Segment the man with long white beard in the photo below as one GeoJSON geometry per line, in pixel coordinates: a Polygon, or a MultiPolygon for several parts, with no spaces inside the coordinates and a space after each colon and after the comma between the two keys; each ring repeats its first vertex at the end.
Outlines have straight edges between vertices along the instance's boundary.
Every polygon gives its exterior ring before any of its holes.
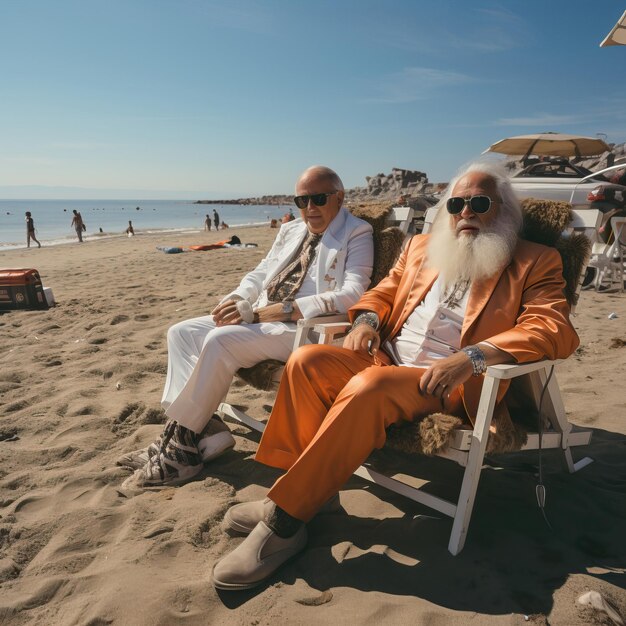
{"type": "MultiPolygon", "coordinates": [[[[518,236],[522,223],[521,208],[504,171],[492,164],[473,164],[452,182],[440,203],[432,235],[415,235],[386,279],[365,294],[349,312],[353,326],[342,347],[308,345],[295,352],[287,363],[274,408],[255,459],[286,471],[263,501],[238,504],[227,512],[224,523],[229,530],[249,535],[242,543],[214,567],[213,584],[219,589],[241,589],[256,586],[307,544],[306,524],[318,511],[336,506],[338,490],[374,449],[384,446],[387,426],[403,421],[413,421],[438,411],[454,415],[470,423],[475,420],[483,375],[488,365],[569,357],[579,343],[569,319],[560,256],[555,249],[522,240],[518,236]]],[[[499,410],[506,390],[503,385],[498,395],[499,410]]]]}

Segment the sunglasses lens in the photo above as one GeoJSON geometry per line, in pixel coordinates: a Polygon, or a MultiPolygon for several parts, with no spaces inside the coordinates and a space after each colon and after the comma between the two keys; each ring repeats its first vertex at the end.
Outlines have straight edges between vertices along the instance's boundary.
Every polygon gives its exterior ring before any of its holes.
{"type": "Polygon", "coordinates": [[[471,208],[474,213],[479,214],[485,213],[489,210],[491,203],[491,199],[487,196],[475,196],[471,198],[470,204],[471,208]]]}
{"type": "Polygon", "coordinates": [[[298,196],[294,197],[294,202],[299,209],[303,209],[307,206],[309,198],[308,196],[298,196]]]}
{"type": "Polygon", "coordinates": [[[328,194],[322,193],[310,196],[313,203],[314,204],[319,207],[323,206],[327,203],[328,194]]]}
{"type": "Polygon", "coordinates": [[[333,193],[322,193],[310,195],[295,196],[294,201],[296,205],[299,209],[305,209],[308,205],[309,201],[312,201],[315,206],[321,207],[326,205],[328,198],[333,193]]]}
{"type": "Polygon", "coordinates": [[[457,214],[461,212],[464,208],[465,202],[464,198],[458,197],[450,197],[447,202],[447,211],[451,214],[457,214]]]}

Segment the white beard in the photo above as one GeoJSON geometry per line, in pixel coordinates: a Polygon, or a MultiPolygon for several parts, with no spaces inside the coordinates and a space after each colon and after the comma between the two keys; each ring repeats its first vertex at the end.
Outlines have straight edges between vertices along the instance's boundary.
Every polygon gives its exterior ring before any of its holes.
{"type": "Polygon", "coordinates": [[[462,234],[457,237],[447,214],[443,214],[434,224],[427,252],[427,266],[438,270],[446,286],[450,286],[459,281],[466,280],[473,281],[487,278],[499,272],[510,262],[518,240],[518,225],[510,220],[499,218],[492,228],[481,230],[478,235],[466,235],[462,234]]]}

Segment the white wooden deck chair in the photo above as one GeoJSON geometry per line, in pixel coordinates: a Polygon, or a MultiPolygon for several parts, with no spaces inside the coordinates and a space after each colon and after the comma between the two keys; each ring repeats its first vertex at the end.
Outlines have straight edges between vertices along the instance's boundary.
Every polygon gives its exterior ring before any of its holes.
{"type": "Polygon", "coordinates": [[[589,266],[596,268],[596,273],[594,282],[594,286],[597,292],[607,281],[609,288],[616,284],[622,294],[624,291],[624,255],[626,236],[626,217],[613,217],[610,222],[613,234],[613,242],[605,244],[600,242],[594,243],[589,266]]]}
{"type": "Polygon", "coordinates": [[[386,223],[390,226],[396,226],[406,235],[407,235],[411,226],[415,214],[415,210],[407,206],[392,207],[390,214],[386,217],[386,223]]]}
{"type": "MultiPolygon", "coordinates": [[[[597,209],[591,209],[586,205],[574,206],[572,210],[572,220],[567,226],[564,234],[569,235],[577,233],[585,235],[594,247],[599,239],[598,230],[601,226],[603,215],[601,211],[597,209]]],[[[582,287],[585,280],[586,273],[584,270],[579,277],[578,293],[582,287]]],[[[576,304],[573,304],[570,311],[573,316],[575,313],[576,304]]]]}
{"type": "Polygon", "coordinates": [[[572,210],[573,218],[567,228],[567,232],[579,232],[585,235],[589,240],[593,244],[598,241],[598,229],[600,228],[602,220],[602,212],[596,209],[590,209],[588,205],[573,205],[572,210]]]}
{"type": "MultiPolygon", "coordinates": [[[[575,428],[569,423],[553,368],[562,361],[544,361],[533,363],[489,366],[485,375],[474,430],[456,430],[448,448],[436,455],[454,461],[465,468],[457,502],[447,500],[422,491],[401,478],[384,475],[367,461],[354,473],[360,477],[436,510],[454,519],[448,547],[451,554],[457,555],[464,546],[480,476],[500,380],[525,379],[525,389],[535,407],[539,407],[541,394],[545,386],[545,394],[540,409],[550,426],[541,434],[541,449],[561,449],[568,470],[573,474],[593,461],[586,457],[574,463],[571,447],[589,444],[592,431],[575,428]]],[[[328,324],[315,327],[320,336],[320,343],[331,343],[331,333],[345,331],[345,324],[328,324]]],[[[540,433],[529,433],[527,441],[522,450],[539,450],[540,433]]],[[[588,216],[579,217],[575,214],[569,228],[582,228],[588,216]]],[[[427,226],[432,224],[436,211],[431,208],[427,214],[427,226]]],[[[579,279],[577,294],[580,289],[581,281],[579,279]]]]}
{"type": "Polygon", "coordinates": [[[428,209],[425,214],[424,219],[424,226],[421,234],[426,234],[430,232],[432,228],[432,225],[437,214],[437,210],[439,209],[435,206],[428,209]]]}

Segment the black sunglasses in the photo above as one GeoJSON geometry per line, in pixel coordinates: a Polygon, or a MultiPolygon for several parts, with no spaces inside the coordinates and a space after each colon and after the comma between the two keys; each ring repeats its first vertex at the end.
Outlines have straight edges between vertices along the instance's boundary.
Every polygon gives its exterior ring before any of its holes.
{"type": "Polygon", "coordinates": [[[305,209],[308,205],[311,200],[314,205],[320,207],[326,205],[328,197],[339,192],[336,191],[326,193],[321,193],[309,195],[294,196],[294,202],[299,209],[305,209]]]}
{"type": "Polygon", "coordinates": [[[497,200],[492,200],[489,196],[483,195],[477,195],[470,198],[456,197],[452,197],[447,200],[446,207],[448,212],[454,215],[462,212],[466,204],[469,204],[471,210],[477,214],[482,214],[487,212],[490,208],[493,202],[497,202],[497,200]]]}

